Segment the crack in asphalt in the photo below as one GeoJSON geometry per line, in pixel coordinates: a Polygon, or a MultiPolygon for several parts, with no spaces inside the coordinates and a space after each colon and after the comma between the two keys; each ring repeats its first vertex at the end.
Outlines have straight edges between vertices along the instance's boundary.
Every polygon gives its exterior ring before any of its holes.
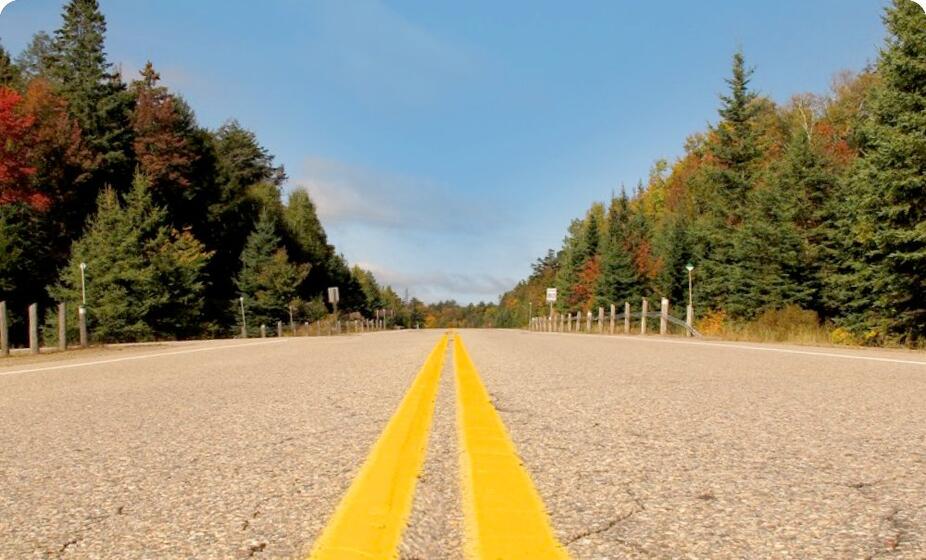
{"type": "Polygon", "coordinates": [[[563,543],[564,546],[568,546],[578,541],[591,536],[601,534],[609,531],[622,522],[625,521],[645,509],[638,507],[625,514],[609,520],[603,525],[597,528],[590,528],[582,531],[565,540],[563,543]]]}
{"type": "MultiPolygon", "coordinates": [[[[895,506],[888,515],[883,517],[883,521],[887,522],[890,531],[893,535],[885,539],[880,545],[882,548],[865,556],[866,560],[872,560],[876,558],[888,556],[897,552],[905,536],[904,530],[896,516],[902,511],[895,506]]],[[[882,497],[869,495],[868,491],[872,489],[876,486],[888,482],[892,482],[904,478],[901,476],[894,476],[896,477],[884,478],[872,481],[861,481],[845,485],[847,487],[855,490],[865,499],[877,504],[882,503],[882,497]]]]}
{"type": "Polygon", "coordinates": [[[76,545],[80,542],[81,538],[74,538],[66,542],[65,542],[57,552],[57,555],[60,556],[66,552],[69,547],[76,545]]]}

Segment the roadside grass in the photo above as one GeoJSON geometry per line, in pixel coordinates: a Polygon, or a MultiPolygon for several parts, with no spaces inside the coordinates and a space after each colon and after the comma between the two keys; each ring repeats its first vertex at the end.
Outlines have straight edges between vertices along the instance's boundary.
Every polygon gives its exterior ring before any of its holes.
{"type": "MultiPolygon", "coordinates": [[[[878,347],[890,348],[909,347],[884,338],[879,332],[875,331],[859,334],[820,320],[816,312],[792,304],[781,309],[767,310],[754,320],[746,322],[730,320],[723,311],[712,311],[697,321],[695,326],[704,336],[736,341],[761,342],[821,346],[878,347]]],[[[916,349],[924,349],[923,345],[919,345],[916,349]]]]}

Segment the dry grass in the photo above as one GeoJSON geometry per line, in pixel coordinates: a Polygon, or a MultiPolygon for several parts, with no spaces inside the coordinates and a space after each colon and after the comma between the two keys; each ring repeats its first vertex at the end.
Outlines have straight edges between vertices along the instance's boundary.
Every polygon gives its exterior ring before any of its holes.
{"type": "Polygon", "coordinates": [[[861,345],[845,330],[832,328],[821,323],[816,313],[793,305],[782,309],[766,311],[756,319],[750,322],[737,322],[728,319],[723,311],[709,313],[696,324],[697,329],[706,336],[722,338],[727,340],[761,342],[787,343],[805,345],[861,345]]]}

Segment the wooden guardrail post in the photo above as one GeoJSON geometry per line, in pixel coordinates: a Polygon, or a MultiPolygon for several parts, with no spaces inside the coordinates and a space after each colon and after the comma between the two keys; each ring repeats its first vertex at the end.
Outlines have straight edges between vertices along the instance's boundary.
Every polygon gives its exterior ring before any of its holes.
{"type": "Polygon", "coordinates": [[[28,306],[28,327],[30,352],[33,354],[39,354],[38,323],[38,307],[35,303],[28,306]]]}
{"type": "Polygon", "coordinates": [[[282,338],[283,334],[283,326],[282,321],[278,321],[277,324],[277,336],[278,338],[282,338]]]}
{"type": "Polygon", "coordinates": [[[590,334],[592,331],[592,313],[590,309],[587,313],[586,328],[586,333],[590,334]]]}
{"type": "Polygon", "coordinates": [[[260,332],[261,338],[266,338],[266,327],[263,323],[260,327],[260,332]]]}
{"type": "Polygon", "coordinates": [[[66,350],[67,346],[66,312],[66,303],[63,302],[58,304],[58,349],[62,351],[66,350]]]}
{"type": "Polygon", "coordinates": [[[693,336],[691,330],[693,326],[694,309],[692,305],[688,305],[686,312],[686,324],[688,327],[688,329],[685,334],[689,337],[693,336]]]}
{"type": "Polygon", "coordinates": [[[640,332],[642,336],[646,334],[647,324],[648,302],[647,298],[643,298],[642,303],[641,324],[641,328],[640,332]]]}
{"type": "Polygon", "coordinates": [[[604,322],[604,308],[600,306],[598,312],[598,332],[599,334],[603,334],[604,322]]]}
{"type": "Polygon", "coordinates": [[[610,315],[609,330],[609,334],[613,335],[615,333],[616,305],[611,303],[610,308],[610,315]]]}
{"type": "Polygon", "coordinates": [[[668,334],[669,301],[666,297],[661,299],[660,314],[660,335],[664,336],[668,334]]]}
{"type": "Polygon", "coordinates": [[[79,337],[80,348],[87,348],[88,346],[87,312],[86,307],[82,305],[78,307],[79,337]]]}
{"type": "Polygon", "coordinates": [[[631,306],[629,302],[625,302],[624,311],[624,334],[630,334],[631,314],[631,306]]]}
{"type": "Polygon", "coordinates": [[[9,356],[9,350],[8,325],[7,312],[7,306],[5,301],[0,301],[0,356],[9,356]]]}

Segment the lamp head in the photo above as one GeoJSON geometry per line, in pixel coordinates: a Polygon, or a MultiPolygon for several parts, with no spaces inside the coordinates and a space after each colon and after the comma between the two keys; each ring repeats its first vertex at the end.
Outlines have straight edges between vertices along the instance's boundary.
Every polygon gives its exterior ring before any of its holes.
{"type": "Polygon", "coordinates": [[[691,272],[694,270],[694,266],[690,263],[689,262],[686,266],[686,270],[689,272],[691,272]]]}

